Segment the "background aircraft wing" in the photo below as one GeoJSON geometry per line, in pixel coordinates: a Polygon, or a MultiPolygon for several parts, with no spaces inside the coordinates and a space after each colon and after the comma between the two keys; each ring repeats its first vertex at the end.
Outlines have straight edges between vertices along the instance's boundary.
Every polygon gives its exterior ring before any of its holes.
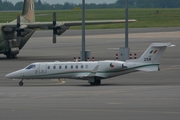
{"type": "MultiPolygon", "coordinates": [[[[101,20],[97,21],[86,21],[85,23],[86,25],[90,25],[103,24],[110,24],[121,23],[125,23],[125,20],[101,20]]],[[[64,25],[67,26],[77,26],[82,25],[82,21],[71,21],[69,22],[64,22],[64,25]]],[[[127,22],[136,22],[136,20],[130,20],[127,22]]]]}
{"type": "MultiPolygon", "coordinates": [[[[22,23],[24,22],[20,23],[20,28],[42,28],[53,29],[53,27],[54,27],[52,22],[40,22],[26,23],[22,23]]],[[[85,24],[88,25],[104,24],[110,24],[121,23],[125,23],[125,20],[98,20],[96,21],[85,21],[85,24]]],[[[82,25],[82,21],[68,21],[64,22],[56,22],[56,23],[55,27],[68,26],[68,27],[73,26],[78,26],[82,25]]],[[[17,26],[17,24],[15,23],[7,23],[3,25],[1,25],[5,28],[16,28],[17,26]]],[[[127,22],[136,22],[136,20],[130,20],[127,22]]]]}
{"type": "MultiPolygon", "coordinates": [[[[65,32],[65,31],[69,29],[70,26],[78,26],[82,25],[82,21],[73,21],[59,22],[57,21],[56,23],[56,18],[54,14],[53,21],[51,22],[30,22],[32,23],[28,22],[21,22],[22,16],[21,19],[19,15],[17,18],[17,20],[11,23],[6,23],[2,25],[3,31],[6,32],[12,32],[17,31],[19,37],[21,33],[22,32],[27,31],[31,31],[30,30],[39,28],[42,29],[52,29],[53,31],[53,43],[56,43],[56,35],[60,35],[65,32]]],[[[106,24],[110,24],[121,23],[125,23],[125,20],[98,20],[96,21],[85,21],[85,25],[89,25],[106,24]]],[[[129,20],[129,22],[136,22],[136,20],[129,20]]]]}

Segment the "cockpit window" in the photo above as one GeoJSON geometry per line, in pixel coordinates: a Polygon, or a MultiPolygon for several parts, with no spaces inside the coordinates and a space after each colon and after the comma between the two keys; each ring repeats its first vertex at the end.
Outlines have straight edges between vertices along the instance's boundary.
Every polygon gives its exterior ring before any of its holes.
{"type": "Polygon", "coordinates": [[[26,69],[35,69],[36,65],[28,65],[30,66],[26,67],[26,69]]]}

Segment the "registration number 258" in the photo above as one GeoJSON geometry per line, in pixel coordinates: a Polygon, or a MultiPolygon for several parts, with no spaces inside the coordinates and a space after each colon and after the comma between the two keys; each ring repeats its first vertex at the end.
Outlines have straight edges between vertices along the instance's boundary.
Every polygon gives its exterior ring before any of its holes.
{"type": "Polygon", "coordinates": [[[144,58],[144,61],[151,61],[151,58],[144,58]]]}

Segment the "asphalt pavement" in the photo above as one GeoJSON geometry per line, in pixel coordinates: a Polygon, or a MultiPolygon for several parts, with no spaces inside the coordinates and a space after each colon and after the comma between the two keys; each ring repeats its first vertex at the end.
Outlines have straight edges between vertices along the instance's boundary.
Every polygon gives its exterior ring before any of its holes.
{"type": "MultiPolygon", "coordinates": [[[[5,78],[5,75],[10,72],[23,68],[33,62],[46,61],[72,61],[74,57],[79,57],[81,48],[81,31],[70,30],[61,36],[57,37],[57,44],[52,43],[51,31],[37,31],[20,52],[17,59],[6,59],[5,55],[0,55],[0,64],[1,68],[0,77],[1,77],[0,84],[0,119],[5,120],[25,120],[23,119],[30,120],[35,119],[42,120],[57,119],[68,120],[72,119],[81,120],[120,120],[118,119],[127,120],[180,120],[180,46],[180,33],[179,28],[153,28],[151,29],[133,29],[137,32],[130,32],[129,37],[129,46],[132,54],[136,53],[138,58],[144,52],[151,43],[156,42],[169,42],[177,46],[168,49],[164,53],[160,62],[160,71],[156,72],[139,72],[102,80],[102,86],[90,86],[86,81],[65,79],[63,83],[55,79],[51,80],[24,80],[24,86],[20,87],[18,84],[19,81],[15,81],[5,78]]],[[[115,48],[124,47],[124,33],[116,30],[88,30],[86,37],[86,49],[91,51],[91,56],[95,57],[95,60],[115,60],[115,55],[119,52],[116,50],[109,50],[109,48],[115,48]]]]}

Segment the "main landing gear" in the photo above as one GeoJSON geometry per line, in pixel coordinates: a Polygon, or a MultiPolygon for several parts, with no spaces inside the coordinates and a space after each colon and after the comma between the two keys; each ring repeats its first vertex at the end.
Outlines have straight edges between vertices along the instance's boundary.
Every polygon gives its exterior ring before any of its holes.
{"type": "Polygon", "coordinates": [[[16,59],[17,57],[17,55],[6,54],[6,57],[9,59],[16,59]]]}
{"type": "Polygon", "coordinates": [[[100,79],[96,79],[96,80],[93,81],[95,82],[89,82],[91,86],[98,85],[102,84],[101,83],[101,80],[100,79]]]}
{"type": "MultiPolygon", "coordinates": [[[[12,47],[5,53],[3,54],[6,55],[7,58],[10,59],[16,59],[17,57],[18,52],[19,54],[19,48],[17,47],[12,47]]],[[[12,45],[11,44],[11,46],[12,46],[12,45]]]]}
{"type": "Polygon", "coordinates": [[[23,86],[23,81],[22,83],[23,80],[19,82],[19,86],[23,86]]]}

